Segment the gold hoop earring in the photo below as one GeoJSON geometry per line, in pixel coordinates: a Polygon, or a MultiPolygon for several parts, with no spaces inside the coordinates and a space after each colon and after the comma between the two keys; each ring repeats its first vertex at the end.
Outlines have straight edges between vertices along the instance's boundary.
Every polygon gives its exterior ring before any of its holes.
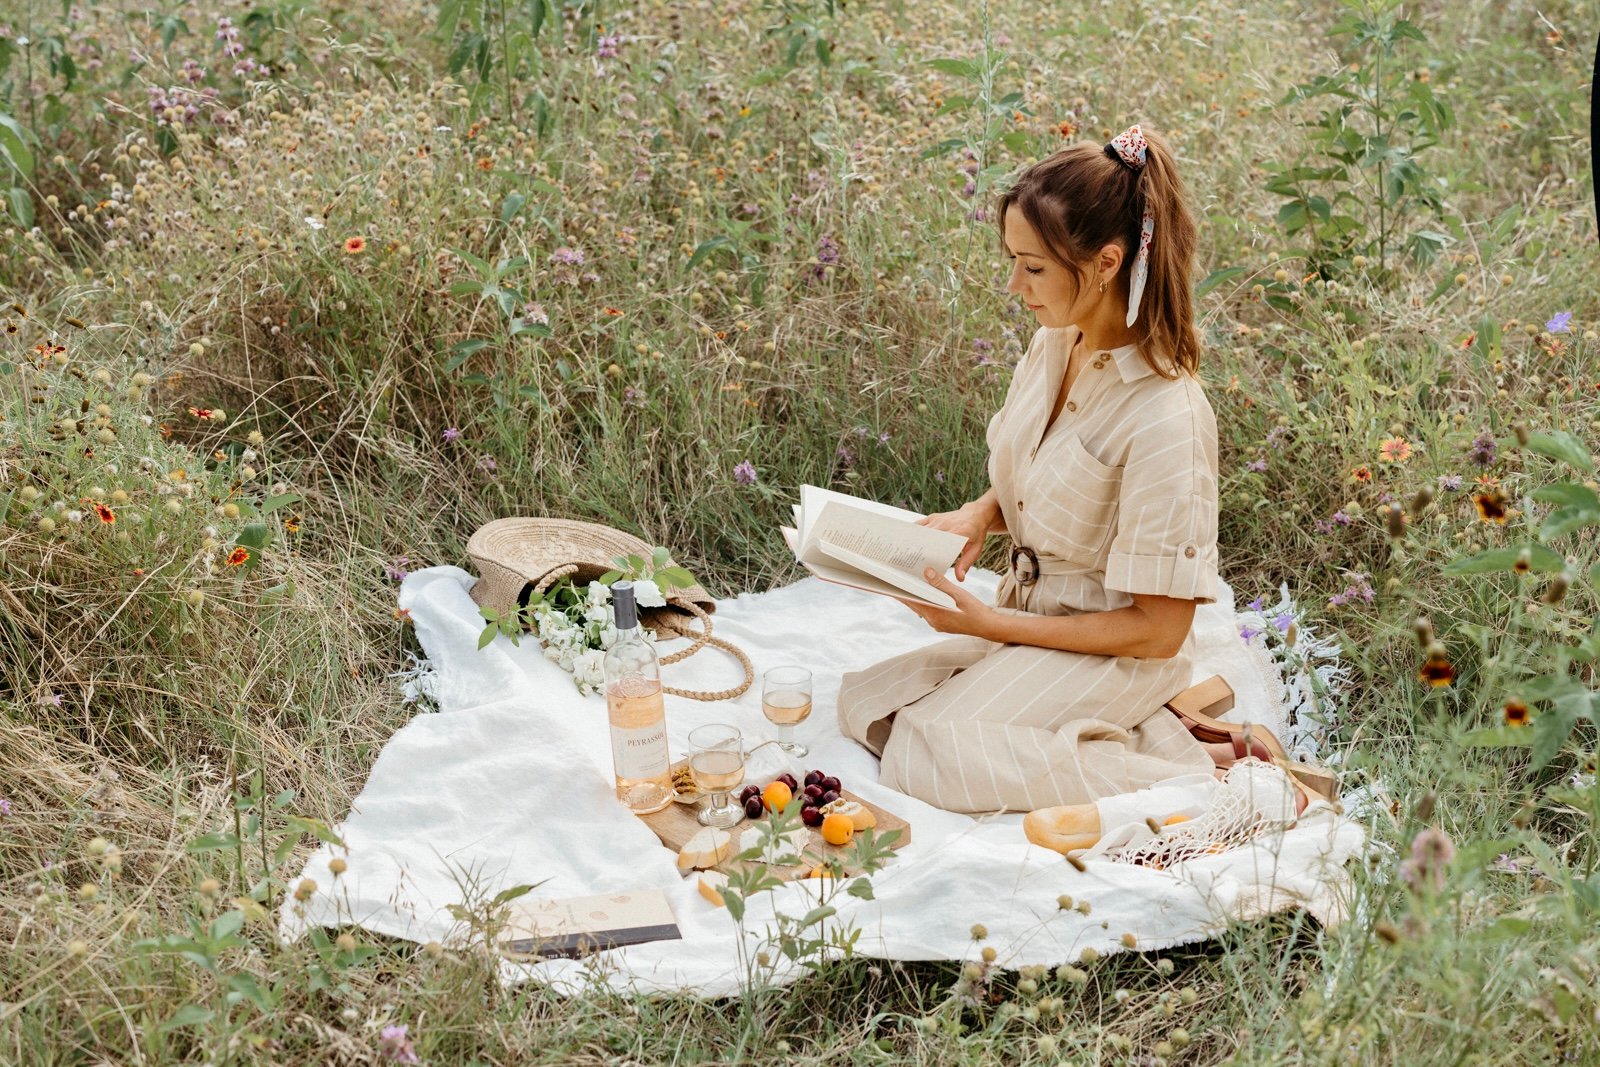
{"type": "Polygon", "coordinates": [[[1102,278],[1099,283],[1099,292],[1103,294],[1105,290],[1105,282],[1102,278]]]}

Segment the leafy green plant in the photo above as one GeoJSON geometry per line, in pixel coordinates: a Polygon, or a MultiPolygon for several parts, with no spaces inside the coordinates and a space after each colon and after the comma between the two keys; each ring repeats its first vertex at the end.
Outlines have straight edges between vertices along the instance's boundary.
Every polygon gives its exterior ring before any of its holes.
{"type": "MultiPolygon", "coordinates": [[[[502,613],[486,607],[479,609],[488,624],[479,635],[478,648],[483,649],[498,635],[506,636],[515,647],[526,630],[538,631],[538,616],[548,613],[564,616],[572,626],[583,628],[589,622],[584,613],[591,604],[589,596],[574,583],[569,576],[558,580],[542,593],[535,590],[529,591],[526,603],[513,610],[502,613]]],[[[682,566],[669,566],[670,550],[657,546],[648,560],[636,554],[614,557],[612,561],[618,568],[601,575],[595,582],[608,587],[623,579],[638,582],[653,582],[663,593],[675,589],[685,589],[697,584],[694,575],[682,566]]]]}
{"type": "Polygon", "coordinates": [[[1418,263],[1429,263],[1454,240],[1451,235],[1412,220],[1424,215],[1456,230],[1460,221],[1446,214],[1442,186],[1419,159],[1454,122],[1454,112],[1433,91],[1429,79],[1406,64],[1405,43],[1427,41],[1419,27],[1398,14],[1402,0],[1343,0],[1352,13],[1330,31],[1348,42],[1348,61],[1341,71],[1297,85],[1280,100],[1280,107],[1323,99],[1324,107],[1307,125],[1309,156],[1293,164],[1268,164],[1266,190],[1285,198],[1276,219],[1288,236],[1302,239],[1312,268],[1325,271],[1363,265],[1357,258],[1375,257],[1379,273],[1387,271],[1391,254],[1401,250],[1418,263]]]}
{"type": "Polygon", "coordinates": [[[10,115],[0,112],[0,161],[5,164],[0,193],[11,216],[22,229],[32,227],[34,212],[28,184],[33,174],[35,162],[28,131],[10,115]]]}
{"type": "MultiPolygon", "coordinates": [[[[478,79],[472,94],[475,107],[497,88],[494,82],[497,67],[506,114],[517,115],[513,84],[538,82],[542,64],[535,43],[547,22],[552,22],[559,33],[563,0],[524,0],[508,4],[506,0],[444,0],[439,4],[436,30],[440,38],[450,46],[447,68],[454,77],[470,70],[478,79]]],[[[544,134],[548,119],[548,101],[536,91],[524,95],[539,100],[539,133],[544,134]]]]}
{"type": "MultiPolygon", "coordinates": [[[[1477,629],[1485,660],[1495,666],[1495,687],[1505,695],[1507,724],[1477,731],[1468,737],[1468,743],[1493,746],[1525,746],[1531,749],[1531,771],[1543,770],[1571,742],[1582,724],[1595,725],[1598,699],[1589,676],[1600,657],[1600,615],[1588,621],[1587,633],[1567,624],[1554,640],[1532,637],[1525,646],[1516,639],[1525,636],[1522,624],[1514,620],[1512,636],[1496,651],[1487,647],[1488,628],[1477,629]],[[1575,641],[1565,639],[1569,633],[1578,635],[1575,641]]],[[[1510,573],[1522,576],[1549,575],[1541,602],[1554,611],[1563,612],[1571,586],[1585,574],[1592,593],[1600,588],[1600,562],[1571,560],[1550,545],[1564,539],[1593,555],[1594,539],[1581,536],[1582,531],[1600,528],[1600,497],[1591,478],[1585,482],[1561,481],[1533,491],[1531,499],[1555,506],[1539,523],[1536,540],[1494,548],[1454,560],[1443,569],[1447,575],[1510,573]]],[[[1595,466],[1585,445],[1567,431],[1532,433],[1519,429],[1518,440],[1528,450],[1554,459],[1580,474],[1591,474],[1595,466]]]]}

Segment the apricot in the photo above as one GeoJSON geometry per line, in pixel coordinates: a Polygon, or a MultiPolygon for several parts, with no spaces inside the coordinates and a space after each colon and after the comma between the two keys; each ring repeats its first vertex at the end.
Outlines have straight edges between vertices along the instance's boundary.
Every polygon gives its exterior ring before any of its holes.
{"type": "Polygon", "coordinates": [[[780,812],[786,808],[793,799],[793,791],[787,784],[781,781],[775,781],[767,785],[762,794],[763,802],[770,811],[780,812]]]}
{"type": "Polygon", "coordinates": [[[821,825],[821,835],[827,843],[838,846],[846,845],[852,840],[855,830],[854,825],[849,816],[838,813],[831,813],[824,818],[821,825]]]}

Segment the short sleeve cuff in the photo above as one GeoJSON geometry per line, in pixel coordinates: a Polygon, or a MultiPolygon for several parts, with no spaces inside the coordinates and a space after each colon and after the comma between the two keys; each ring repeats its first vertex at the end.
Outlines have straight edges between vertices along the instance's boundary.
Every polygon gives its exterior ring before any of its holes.
{"type": "Polygon", "coordinates": [[[1206,603],[1215,603],[1219,577],[1215,551],[1194,541],[1179,543],[1175,554],[1154,556],[1113,553],[1108,558],[1104,581],[1105,588],[1136,594],[1160,595],[1206,603]]]}

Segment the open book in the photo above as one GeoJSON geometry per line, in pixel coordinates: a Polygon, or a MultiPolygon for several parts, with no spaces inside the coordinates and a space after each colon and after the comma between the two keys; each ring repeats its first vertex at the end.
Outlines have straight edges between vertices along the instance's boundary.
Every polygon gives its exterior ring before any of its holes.
{"type": "Polygon", "coordinates": [[[819,578],[867,591],[946,608],[956,607],[953,598],[926,582],[921,575],[929,566],[941,575],[954,564],[966,542],[960,535],[917,525],[921,515],[899,508],[807,485],[802,487],[800,503],[793,507],[795,527],[780,527],[798,561],[819,578]]]}

